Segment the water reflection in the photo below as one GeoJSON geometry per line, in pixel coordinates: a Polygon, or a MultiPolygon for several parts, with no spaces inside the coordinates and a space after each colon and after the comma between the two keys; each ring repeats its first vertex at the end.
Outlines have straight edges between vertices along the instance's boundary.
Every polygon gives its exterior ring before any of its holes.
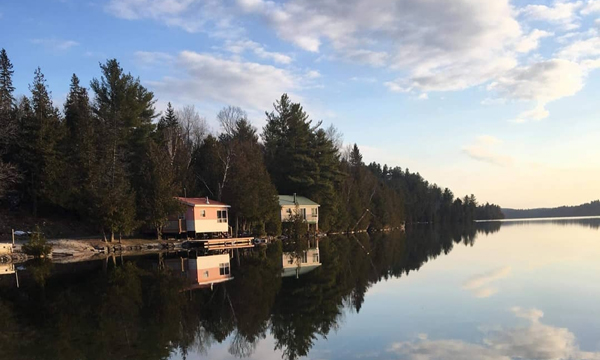
{"type": "Polygon", "coordinates": [[[526,359],[600,359],[600,352],[592,352],[582,351],[578,346],[575,335],[567,329],[548,325],[541,322],[544,314],[540,309],[523,309],[519,307],[514,307],[509,311],[517,318],[524,319],[524,325],[513,327],[484,330],[482,343],[471,343],[460,340],[429,340],[425,333],[417,341],[396,342],[389,347],[388,352],[393,353],[404,359],[419,360],[423,359],[438,360],[478,359],[495,360],[526,359]]]}
{"type": "Polygon", "coordinates": [[[233,280],[233,276],[231,272],[230,255],[227,253],[201,256],[194,256],[187,258],[182,257],[164,260],[163,263],[174,275],[179,274],[188,280],[190,285],[185,288],[187,290],[193,290],[207,287],[212,289],[215,284],[233,280]]]}
{"type": "MultiPolygon", "coordinates": [[[[494,222],[474,226],[438,229],[423,227],[410,229],[405,233],[385,233],[338,236],[322,239],[317,247],[308,248],[298,256],[283,251],[281,243],[274,243],[245,253],[190,257],[180,254],[147,257],[110,263],[92,262],[75,264],[27,263],[25,271],[19,271],[20,287],[16,289],[14,275],[0,277],[0,359],[103,359],[108,358],[161,359],[212,356],[215,349],[223,346],[234,357],[249,357],[256,353],[259,344],[267,342],[285,359],[294,359],[308,355],[320,338],[327,338],[343,328],[343,321],[349,313],[359,314],[365,304],[365,296],[370,289],[383,281],[405,277],[421,268],[425,263],[451,252],[457,247],[473,247],[478,237],[493,234],[513,224],[494,222]]],[[[420,359],[503,359],[600,358],[599,353],[581,351],[573,333],[566,329],[545,324],[538,309],[512,308],[511,313],[522,325],[486,329],[481,341],[432,339],[430,333],[414,340],[390,342],[380,351],[395,358],[420,359]]],[[[498,283],[515,271],[509,266],[499,266],[464,277],[460,290],[482,300],[498,292],[498,283]]],[[[594,228],[597,222],[581,221],[582,226],[594,228]]]]}
{"type": "Polygon", "coordinates": [[[311,248],[300,252],[299,254],[294,252],[284,252],[282,256],[282,270],[281,277],[295,277],[297,278],[301,275],[305,274],[314,270],[321,266],[319,254],[318,244],[317,247],[311,248]]]}

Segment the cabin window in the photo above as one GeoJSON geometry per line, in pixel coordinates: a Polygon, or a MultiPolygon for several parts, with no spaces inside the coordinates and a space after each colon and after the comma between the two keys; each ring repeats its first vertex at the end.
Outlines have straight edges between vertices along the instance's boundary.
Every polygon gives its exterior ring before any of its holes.
{"type": "Polygon", "coordinates": [[[227,221],[227,211],[225,210],[218,210],[217,213],[217,217],[218,223],[226,223],[227,221]]]}
{"type": "Polygon", "coordinates": [[[184,214],[180,214],[179,216],[178,214],[178,219],[180,220],[184,220],[185,218],[184,214]]]}
{"type": "Polygon", "coordinates": [[[302,254],[301,261],[301,263],[305,263],[309,262],[307,260],[307,253],[305,250],[302,254]]]}
{"type": "Polygon", "coordinates": [[[306,220],[306,208],[302,208],[301,210],[300,208],[300,214],[302,218],[302,219],[306,220]]]}
{"type": "Polygon", "coordinates": [[[206,210],[202,210],[201,212],[201,216],[204,217],[206,217],[206,210]]]}
{"type": "Polygon", "coordinates": [[[209,271],[205,271],[204,274],[204,278],[208,278],[209,276],[209,271]]]}
{"type": "Polygon", "coordinates": [[[312,217],[317,217],[318,215],[318,208],[313,208],[312,207],[311,212],[312,217]]]}
{"type": "Polygon", "coordinates": [[[313,263],[319,263],[319,254],[318,252],[314,252],[313,255],[313,263]]]}
{"type": "Polygon", "coordinates": [[[220,271],[220,275],[229,275],[230,273],[230,264],[228,263],[221,263],[219,266],[220,271]]]}

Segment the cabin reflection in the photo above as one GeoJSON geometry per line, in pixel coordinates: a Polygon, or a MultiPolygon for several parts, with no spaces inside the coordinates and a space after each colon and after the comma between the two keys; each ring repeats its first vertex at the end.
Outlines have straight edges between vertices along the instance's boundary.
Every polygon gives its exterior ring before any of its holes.
{"type": "Polygon", "coordinates": [[[190,258],[168,259],[164,261],[165,266],[170,269],[175,273],[180,272],[182,276],[187,277],[191,285],[186,288],[186,290],[191,290],[205,288],[213,288],[214,284],[220,283],[233,280],[231,272],[230,258],[229,254],[219,254],[217,255],[209,255],[190,258]]]}
{"type": "Polygon", "coordinates": [[[299,276],[310,272],[321,266],[319,250],[318,246],[315,248],[310,248],[299,253],[291,252],[284,252],[282,256],[282,270],[281,277],[294,277],[298,278],[299,276]]]}
{"type": "Polygon", "coordinates": [[[0,264],[0,275],[4,275],[15,274],[15,267],[13,263],[2,263],[4,264],[0,264]]]}

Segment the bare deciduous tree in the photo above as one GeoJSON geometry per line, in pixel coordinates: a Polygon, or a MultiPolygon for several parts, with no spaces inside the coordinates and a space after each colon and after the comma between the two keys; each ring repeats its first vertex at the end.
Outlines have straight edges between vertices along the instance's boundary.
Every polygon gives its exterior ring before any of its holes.
{"type": "Polygon", "coordinates": [[[176,114],[182,127],[183,134],[187,142],[193,146],[198,145],[201,143],[209,132],[209,128],[206,119],[198,113],[193,105],[188,105],[176,111],[176,114]]]}
{"type": "Polygon", "coordinates": [[[239,120],[247,120],[247,114],[244,110],[239,107],[235,106],[227,106],[220,111],[217,115],[217,119],[219,122],[222,129],[224,135],[229,138],[233,137],[234,133],[235,133],[236,125],[239,120]]]}

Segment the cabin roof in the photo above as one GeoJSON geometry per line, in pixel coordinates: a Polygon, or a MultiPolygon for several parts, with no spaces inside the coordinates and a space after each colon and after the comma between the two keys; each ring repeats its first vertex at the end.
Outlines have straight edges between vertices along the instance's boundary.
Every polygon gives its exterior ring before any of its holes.
{"type": "MultiPolygon", "coordinates": [[[[294,195],[279,195],[279,205],[282,206],[295,206],[294,199],[294,195]]],[[[305,197],[301,196],[296,196],[296,201],[298,205],[311,206],[320,206],[320,205],[313,201],[305,197]]]]}
{"type": "Polygon", "coordinates": [[[199,206],[212,207],[210,206],[219,207],[230,207],[230,205],[214,200],[210,199],[206,197],[196,198],[192,198],[176,197],[176,199],[177,199],[183,203],[190,206],[199,206]]]}

